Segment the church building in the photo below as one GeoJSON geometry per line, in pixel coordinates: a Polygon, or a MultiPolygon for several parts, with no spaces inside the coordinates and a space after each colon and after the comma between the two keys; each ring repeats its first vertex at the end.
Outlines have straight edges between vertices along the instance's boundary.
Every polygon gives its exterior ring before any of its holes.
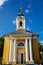
{"type": "Polygon", "coordinates": [[[8,34],[6,34],[2,37],[4,37],[4,47],[3,51],[2,64],[34,64],[34,63],[39,61],[39,56],[38,43],[38,34],[32,32],[27,30],[26,28],[26,24],[25,26],[26,22],[25,17],[23,13],[22,8],[20,7],[18,15],[16,18],[16,27],[15,31],[12,32],[8,34]]]}

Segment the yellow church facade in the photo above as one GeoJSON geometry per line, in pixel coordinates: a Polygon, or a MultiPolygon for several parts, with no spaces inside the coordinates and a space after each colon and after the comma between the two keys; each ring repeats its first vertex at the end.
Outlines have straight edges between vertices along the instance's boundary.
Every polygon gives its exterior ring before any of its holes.
{"type": "Polygon", "coordinates": [[[39,61],[39,56],[38,43],[38,34],[33,33],[27,30],[26,31],[25,21],[25,17],[22,11],[22,7],[21,9],[20,7],[18,15],[16,19],[16,30],[8,34],[4,35],[4,48],[3,53],[2,64],[12,64],[10,63],[15,64],[34,64],[34,63],[39,61]]]}

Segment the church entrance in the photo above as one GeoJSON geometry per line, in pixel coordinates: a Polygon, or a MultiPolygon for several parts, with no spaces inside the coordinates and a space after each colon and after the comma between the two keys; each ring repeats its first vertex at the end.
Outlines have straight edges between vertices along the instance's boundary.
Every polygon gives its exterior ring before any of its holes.
{"type": "Polygon", "coordinates": [[[21,53],[21,64],[23,64],[23,53],[21,53]]]}
{"type": "Polygon", "coordinates": [[[18,64],[23,64],[24,63],[25,55],[25,47],[24,42],[19,42],[17,48],[17,60],[18,64]]]}
{"type": "Polygon", "coordinates": [[[24,62],[24,51],[22,50],[18,50],[18,64],[23,64],[24,62]]]}

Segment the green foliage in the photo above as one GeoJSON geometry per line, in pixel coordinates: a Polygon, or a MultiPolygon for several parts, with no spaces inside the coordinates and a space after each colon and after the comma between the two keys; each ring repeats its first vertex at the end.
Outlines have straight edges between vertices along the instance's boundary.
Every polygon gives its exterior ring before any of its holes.
{"type": "Polygon", "coordinates": [[[43,51],[43,45],[40,45],[43,43],[39,43],[38,45],[39,47],[39,51],[43,51]]]}
{"type": "Polygon", "coordinates": [[[1,63],[3,53],[3,49],[4,43],[4,38],[0,38],[0,61],[1,63]]]}

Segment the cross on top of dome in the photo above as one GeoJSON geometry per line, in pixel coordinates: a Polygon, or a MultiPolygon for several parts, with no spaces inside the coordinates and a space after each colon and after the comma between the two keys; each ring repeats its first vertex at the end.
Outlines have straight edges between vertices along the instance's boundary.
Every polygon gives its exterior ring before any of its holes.
{"type": "Polygon", "coordinates": [[[18,16],[24,16],[22,9],[22,7],[20,7],[19,11],[18,16]]]}

